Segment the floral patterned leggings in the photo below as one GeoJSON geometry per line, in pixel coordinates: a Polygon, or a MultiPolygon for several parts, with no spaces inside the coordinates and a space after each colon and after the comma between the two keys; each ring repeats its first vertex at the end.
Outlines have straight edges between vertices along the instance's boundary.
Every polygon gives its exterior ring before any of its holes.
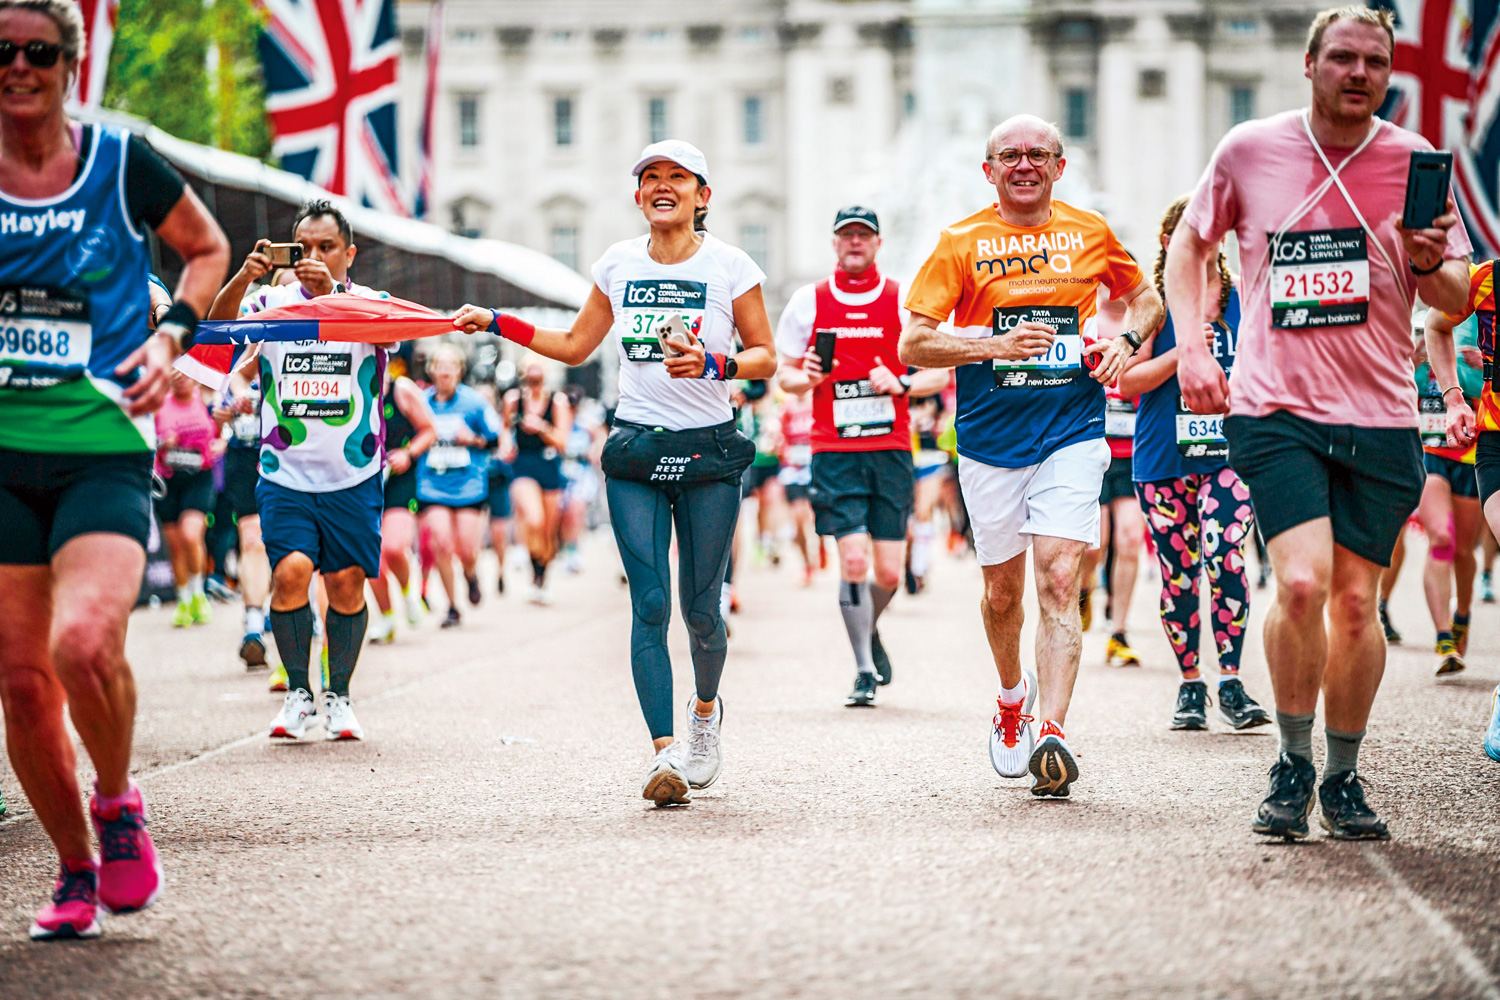
{"type": "Polygon", "coordinates": [[[1160,604],[1164,629],[1184,675],[1195,676],[1199,670],[1200,618],[1200,566],[1206,569],[1211,595],[1211,627],[1217,649],[1220,674],[1232,675],[1238,673],[1240,650],[1248,618],[1248,581],[1244,548],[1251,540],[1254,519],[1248,489],[1229,467],[1210,473],[1134,484],[1159,558],[1163,583],[1160,604]]]}

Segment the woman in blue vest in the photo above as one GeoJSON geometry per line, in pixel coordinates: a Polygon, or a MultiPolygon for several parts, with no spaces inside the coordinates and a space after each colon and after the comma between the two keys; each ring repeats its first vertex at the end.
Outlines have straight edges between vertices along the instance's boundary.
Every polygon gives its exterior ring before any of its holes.
{"type": "Polygon", "coordinates": [[[63,0],[0,0],[0,439],[0,683],[10,763],[62,862],[54,893],[30,929],[33,939],[98,936],[100,908],[115,913],[141,909],[157,899],[163,882],[140,791],[129,779],[136,688],[123,654],[127,620],[140,592],[151,516],[152,414],[164,400],[172,358],[187,342],[226,274],[229,249],[223,233],[180,176],[142,141],[117,128],[72,122],[63,110],[86,45],[78,6],[63,0]],[[150,331],[147,227],[185,261],[174,302],[150,331]],[[87,819],[82,808],[65,708],[98,774],[87,819]],[[96,859],[89,820],[99,838],[101,854],[96,859]]]}

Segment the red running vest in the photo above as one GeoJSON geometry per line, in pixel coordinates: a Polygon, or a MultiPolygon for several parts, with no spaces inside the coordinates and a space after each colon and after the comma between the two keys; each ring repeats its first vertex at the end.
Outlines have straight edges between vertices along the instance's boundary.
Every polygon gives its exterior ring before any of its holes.
{"type": "Polygon", "coordinates": [[[809,347],[815,344],[817,330],[836,330],[835,371],[813,390],[812,451],[850,452],[912,449],[908,397],[874,393],[867,378],[878,357],[885,367],[899,376],[907,370],[898,360],[898,345],[901,332],[899,283],[886,278],[877,299],[865,305],[850,306],[837,301],[828,278],[815,285],[816,313],[809,347]]]}

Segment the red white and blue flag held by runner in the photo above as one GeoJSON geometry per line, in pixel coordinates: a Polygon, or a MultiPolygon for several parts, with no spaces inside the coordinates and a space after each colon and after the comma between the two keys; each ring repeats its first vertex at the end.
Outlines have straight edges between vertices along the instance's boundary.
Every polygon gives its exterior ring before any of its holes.
{"type": "Polygon", "coordinates": [[[275,138],[273,149],[284,169],[302,176],[333,193],[378,210],[401,215],[409,214],[399,181],[396,117],[400,44],[396,28],[395,0],[254,0],[269,17],[259,41],[267,94],[267,112],[275,138]]]}
{"type": "Polygon", "coordinates": [[[1397,15],[1396,40],[1391,87],[1379,114],[1387,120],[1422,134],[1437,148],[1454,153],[1453,189],[1478,258],[1500,256],[1500,108],[1500,0],[1378,0],[1371,5],[1392,9],[1397,15]]]}
{"type": "Polygon", "coordinates": [[[175,363],[178,369],[201,383],[223,392],[230,375],[246,359],[249,345],[269,341],[301,341],[389,343],[454,333],[453,319],[419,304],[396,298],[373,299],[347,294],[333,294],[262,311],[236,320],[200,322],[196,329],[194,346],[175,363]]]}

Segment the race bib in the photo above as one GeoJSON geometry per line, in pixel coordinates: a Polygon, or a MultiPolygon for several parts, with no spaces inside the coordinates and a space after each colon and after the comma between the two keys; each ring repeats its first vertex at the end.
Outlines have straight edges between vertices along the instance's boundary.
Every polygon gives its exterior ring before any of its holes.
{"type": "Polygon", "coordinates": [[[1272,326],[1276,328],[1298,329],[1361,324],[1367,321],[1370,289],[1367,235],[1361,227],[1287,232],[1278,237],[1269,233],[1270,271],[1269,293],[1271,298],[1272,326]]]}
{"type": "Polygon", "coordinates": [[[1197,414],[1189,410],[1183,398],[1179,395],[1176,413],[1176,434],[1178,451],[1185,458],[1224,460],[1228,454],[1228,445],[1223,433],[1223,420],[1227,414],[1197,414]]]}
{"type": "Polygon", "coordinates": [[[330,418],[347,417],[352,411],[352,353],[338,353],[304,352],[283,355],[281,376],[278,387],[281,409],[284,416],[302,418],[330,418]]]}
{"type": "Polygon", "coordinates": [[[1136,407],[1131,402],[1122,399],[1106,398],[1105,433],[1107,437],[1118,438],[1133,438],[1136,424],[1136,407]]]}
{"type": "Polygon", "coordinates": [[[1445,401],[1442,397],[1423,395],[1419,401],[1419,431],[1424,447],[1447,447],[1447,417],[1445,401]]]}
{"type": "Polygon", "coordinates": [[[702,338],[707,299],[707,283],[674,279],[628,280],[624,290],[621,341],[627,361],[661,363],[665,358],[656,329],[676,317],[695,338],[702,338]]]}
{"type": "Polygon", "coordinates": [[[470,448],[451,444],[437,444],[427,452],[429,467],[438,473],[467,467],[471,461],[470,448]]]}
{"type": "Polygon", "coordinates": [[[2,286],[0,290],[0,388],[21,389],[42,388],[83,378],[90,360],[92,341],[88,297],[61,288],[45,286],[2,286]]]}
{"type": "Polygon", "coordinates": [[[198,449],[188,448],[171,448],[166,451],[165,463],[168,467],[176,471],[189,472],[197,472],[202,470],[204,466],[202,454],[198,449]]]}
{"type": "Polygon", "coordinates": [[[242,414],[235,417],[232,422],[232,429],[235,436],[241,443],[247,446],[252,446],[260,443],[260,425],[259,416],[254,414],[242,414]]]}
{"type": "Polygon", "coordinates": [[[837,382],[834,383],[833,420],[839,438],[865,438],[891,433],[895,419],[895,403],[891,395],[878,393],[868,379],[837,382]]]}
{"type": "Polygon", "coordinates": [[[1054,388],[1072,383],[1081,366],[1082,339],[1079,332],[1077,307],[1068,306],[1016,306],[994,308],[992,322],[994,337],[1011,333],[1020,323],[1029,321],[1048,324],[1058,331],[1050,349],[1045,355],[1020,361],[993,360],[993,373],[998,388],[1054,388]]]}

